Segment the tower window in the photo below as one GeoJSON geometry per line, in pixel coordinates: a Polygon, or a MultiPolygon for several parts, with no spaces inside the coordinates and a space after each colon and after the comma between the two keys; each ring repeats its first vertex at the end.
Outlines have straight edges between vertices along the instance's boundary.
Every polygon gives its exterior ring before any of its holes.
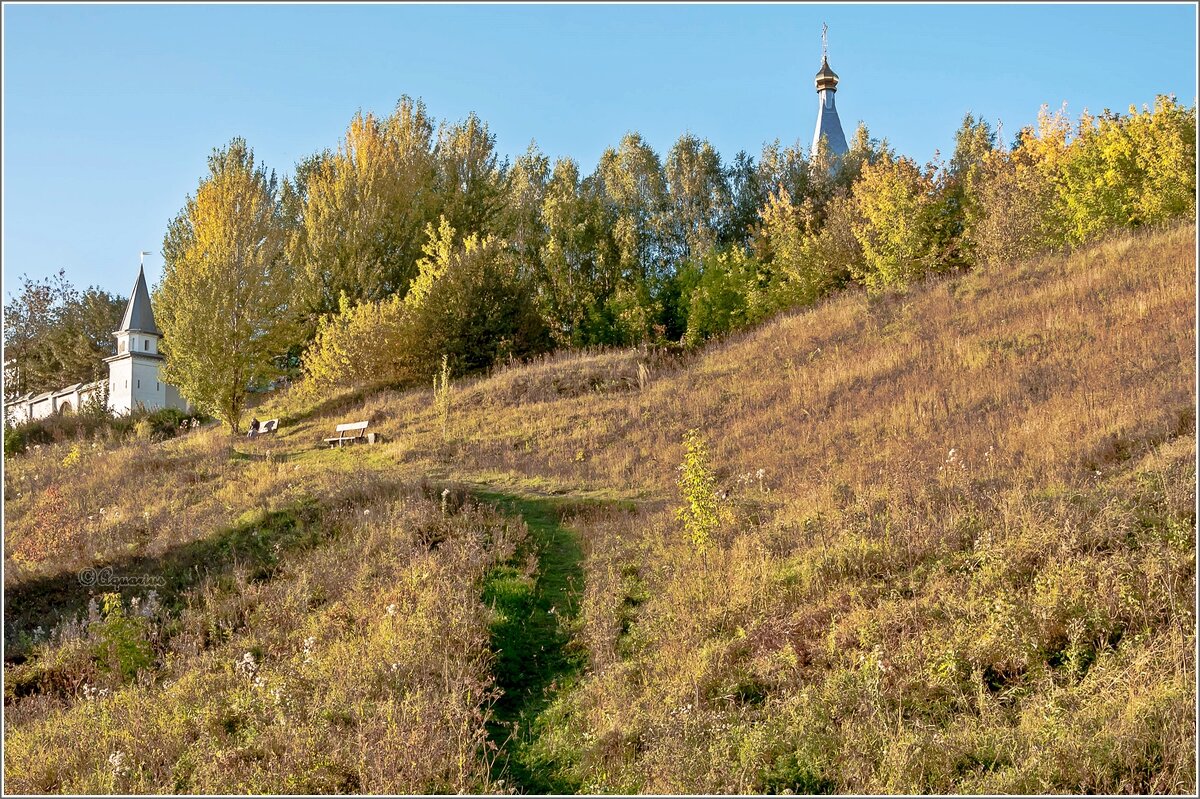
{"type": "Polygon", "coordinates": [[[141,389],[140,388],[140,379],[138,379],[137,382],[137,388],[141,389]]]}
{"type": "Polygon", "coordinates": [[[144,342],[144,350],[148,351],[149,347],[149,343],[150,343],[148,339],[147,338],[144,342]]]}

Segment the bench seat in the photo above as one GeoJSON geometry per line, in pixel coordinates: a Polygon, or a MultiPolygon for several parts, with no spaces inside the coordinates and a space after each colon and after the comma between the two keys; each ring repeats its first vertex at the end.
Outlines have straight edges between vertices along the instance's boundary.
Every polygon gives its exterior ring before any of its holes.
{"type": "Polygon", "coordinates": [[[352,443],[358,441],[364,440],[366,428],[370,425],[368,421],[361,421],[359,422],[339,424],[334,431],[338,433],[338,436],[324,439],[331,447],[336,446],[341,446],[348,442],[352,443]]]}

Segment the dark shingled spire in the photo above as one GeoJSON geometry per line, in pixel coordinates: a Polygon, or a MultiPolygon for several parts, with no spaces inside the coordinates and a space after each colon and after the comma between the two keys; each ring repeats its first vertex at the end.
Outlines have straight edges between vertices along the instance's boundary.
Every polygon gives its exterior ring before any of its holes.
{"type": "Polygon", "coordinates": [[[163,335],[155,323],[148,289],[144,274],[144,269],[140,268],[136,282],[130,296],[121,326],[117,332],[141,332],[159,336],[163,335]]]}

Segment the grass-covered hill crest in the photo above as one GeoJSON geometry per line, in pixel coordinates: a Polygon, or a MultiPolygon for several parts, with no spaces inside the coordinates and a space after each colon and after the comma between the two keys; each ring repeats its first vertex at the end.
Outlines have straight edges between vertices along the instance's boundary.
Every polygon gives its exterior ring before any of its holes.
{"type": "Polygon", "coordinates": [[[22,793],[188,792],[1055,793],[1192,793],[1195,789],[1195,225],[1117,234],[1069,253],[1011,260],[874,294],[846,291],[685,353],[639,348],[568,352],[431,387],[273,393],[253,413],[283,420],[278,434],[247,440],[215,425],[172,436],[148,423],[124,433],[51,437],[5,460],[5,789],[22,793]],[[329,449],[321,443],[340,422],[364,419],[383,443],[329,449]]]}

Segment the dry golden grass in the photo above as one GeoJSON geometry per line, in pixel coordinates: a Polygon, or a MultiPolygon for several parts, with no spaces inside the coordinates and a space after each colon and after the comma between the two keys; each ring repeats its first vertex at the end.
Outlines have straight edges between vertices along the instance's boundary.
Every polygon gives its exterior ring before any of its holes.
{"type": "MultiPolygon", "coordinates": [[[[191,564],[198,553],[232,570],[227,540],[256,552],[242,534],[264,511],[295,515],[297,508],[362,507],[362,496],[429,475],[539,493],[637,499],[637,511],[592,511],[573,519],[585,549],[581,637],[590,670],[545,713],[536,745],[547,768],[592,791],[667,792],[1188,792],[1194,790],[1195,382],[1195,225],[1114,239],[1077,252],[950,278],[878,299],[846,294],[684,357],[635,351],[561,355],[452,385],[450,432],[444,436],[429,390],[346,393],[311,409],[288,395],[271,400],[258,414],[285,418],[279,436],[246,443],[207,431],[173,442],[85,454],[80,464],[62,466],[68,446],[46,448],[8,463],[6,496],[7,640],[21,658],[21,696],[7,696],[8,781],[33,790],[103,790],[107,754],[94,746],[56,773],[32,765],[66,744],[50,730],[64,719],[84,731],[80,698],[60,684],[89,668],[52,645],[31,643],[29,631],[81,611],[77,595],[54,589],[85,564],[191,564]],[[703,558],[692,552],[672,514],[684,431],[701,429],[728,500],[718,547],[703,558]],[[318,443],[339,422],[359,419],[386,436],[383,445],[329,451],[318,443]]],[[[278,733],[275,764],[190,779],[196,790],[257,790],[305,762],[300,740],[278,733]]],[[[329,550],[351,560],[358,546],[320,534],[263,565],[269,590],[297,591],[291,564],[329,550]]],[[[407,775],[305,784],[314,790],[350,785],[494,789],[478,769],[458,783],[427,764],[407,775]]],[[[227,623],[235,636],[261,634],[195,585],[179,584],[180,618],[227,623]]],[[[180,664],[181,674],[208,674],[242,645],[200,643],[180,664]]],[[[166,690],[150,674],[151,688],[120,681],[121,702],[147,703],[166,690]]],[[[216,709],[237,696],[232,684],[194,676],[216,709]]],[[[298,609],[274,621],[283,631],[334,620],[298,609]]],[[[347,614],[360,619],[378,611],[369,591],[347,599],[347,614]]],[[[460,707],[466,677],[429,706],[460,707]]],[[[140,787],[164,786],[172,749],[140,787]]],[[[305,740],[324,740],[324,722],[309,720],[305,740]]],[[[481,662],[469,656],[458,673],[478,676],[481,662]]],[[[226,741],[204,749],[228,757],[226,741]]],[[[342,643],[348,659],[361,638],[342,643]]]]}
{"type": "Polygon", "coordinates": [[[269,576],[244,565],[211,574],[185,597],[183,608],[125,612],[138,621],[133,628],[115,627],[108,614],[35,646],[31,659],[10,671],[6,736],[6,786],[22,793],[276,793],[449,793],[493,790],[486,725],[494,696],[488,645],[489,612],[479,600],[479,584],[489,570],[512,556],[525,531],[489,510],[440,506],[436,499],[397,495],[394,485],[344,495],[307,521],[326,543],[285,557],[269,576]],[[111,642],[131,648],[144,643],[152,660],[131,680],[90,657],[111,642]],[[50,679],[65,666],[69,680],[50,679]]]}
{"type": "Polygon", "coordinates": [[[813,310],[787,315],[679,363],[633,351],[586,356],[567,354],[454,386],[451,442],[443,443],[428,391],[382,392],[298,424],[279,440],[310,445],[342,419],[367,418],[390,439],[387,454],[403,467],[434,468],[452,463],[456,472],[502,473],[572,486],[661,495],[672,494],[683,431],[696,426],[707,433],[715,461],[728,478],[762,468],[776,498],[813,510],[832,509],[836,493],[888,482],[921,483],[937,476],[951,448],[974,475],[986,469],[1006,479],[1048,485],[1088,480],[1096,469],[1192,428],[1194,349],[1194,226],[1183,226],[1163,233],[1123,236],[1085,250],[1003,269],[985,270],[874,300],[860,294],[835,297],[813,310]],[[637,364],[649,362],[647,386],[638,390],[637,364]]]}

